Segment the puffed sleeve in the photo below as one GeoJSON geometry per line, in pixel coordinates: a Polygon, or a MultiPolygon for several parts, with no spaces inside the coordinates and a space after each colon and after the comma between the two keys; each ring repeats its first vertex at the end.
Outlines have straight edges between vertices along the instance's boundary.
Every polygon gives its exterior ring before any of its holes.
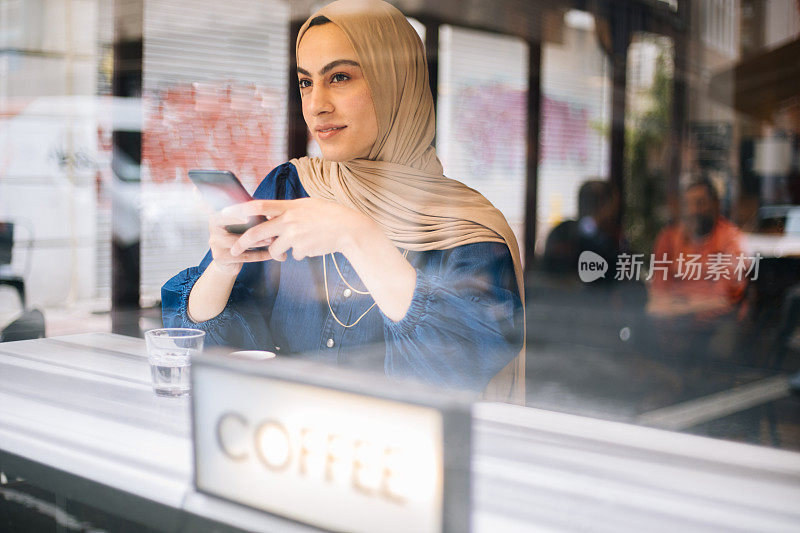
{"type": "Polygon", "coordinates": [[[387,344],[385,367],[387,376],[397,378],[415,378],[433,384],[479,391],[520,352],[523,338],[523,309],[516,282],[511,254],[503,243],[476,243],[444,251],[440,259],[417,268],[417,278],[411,304],[405,316],[396,323],[384,315],[384,327],[387,344]]]}
{"type": "MultiPolygon", "coordinates": [[[[213,259],[209,250],[199,266],[187,268],[166,282],[161,289],[162,303],[162,320],[164,327],[182,327],[200,329],[206,332],[204,343],[208,346],[222,345],[246,349],[271,350],[275,346],[268,326],[275,294],[271,287],[276,287],[280,273],[279,266],[273,261],[245,264],[237,278],[226,306],[220,314],[206,321],[194,322],[188,315],[188,298],[195,283],[213,259]]],[[[288,170],[287,163],[274,169],[261,183],[253,196],[258,199],[276,198],[276,186],[288,170]]]]}
{"type": "Polygon", "coordinates": [[[199,329],[206,332],[204,342],[205,346],[228,346],[244,349],[271,350],[274,345],[268,325],[269,311],[272,307],[263,289],[264,285],[254,267],[244,268],[235,283],[226,306],[217,316],[202,322],[194,322],[187,313],[189,296],[193,286],[211,261],[210,251],[199,266],[185,269],[169,280],[162,288],[162,319],[164,327],[178,327],[199,329]]]}

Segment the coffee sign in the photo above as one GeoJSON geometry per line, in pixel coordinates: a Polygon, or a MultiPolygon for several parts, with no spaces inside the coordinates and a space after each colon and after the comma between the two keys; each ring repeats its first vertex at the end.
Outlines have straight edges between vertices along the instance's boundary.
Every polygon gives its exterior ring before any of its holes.
{"type": "Polygon", "coordinates": [[[396,385],[389,396],[385,390],[371,390],[368,382],[335,369],[282,360],[257,363],[201,358],[193,362],[192,385],[196,485],[198,490],[288,518],[332,530],[360,532],[433,532],[469,530],[469,405],[396,385]]]}

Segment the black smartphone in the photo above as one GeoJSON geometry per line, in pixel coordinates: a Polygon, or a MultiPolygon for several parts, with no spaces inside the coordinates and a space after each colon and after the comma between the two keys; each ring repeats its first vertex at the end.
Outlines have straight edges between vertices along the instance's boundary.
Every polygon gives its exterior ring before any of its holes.
{"type": "MultiPolygon", "coordinates": [[[[219,211],[229,206],[250,201],[253,199],[241,183],[232,172],[217,170],[188,170],[188,176],[201,193],[212,209],[219,211]]],[[[267,220],[263,215],[249,217],[248,223],[228,225],[224,227],[229,233],[242,234],[248,229],[267,220]]]]}

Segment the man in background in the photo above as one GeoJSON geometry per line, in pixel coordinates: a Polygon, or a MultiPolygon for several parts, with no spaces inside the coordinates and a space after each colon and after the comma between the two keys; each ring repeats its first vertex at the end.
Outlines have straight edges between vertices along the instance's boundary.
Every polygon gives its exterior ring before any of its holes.
{"type": "Polygon", "coordinates": [[[647,311],[655,322],[664,349],[678,356],[694,355],[705,358],[713,352],[722,356],[728,355],[733,346],[733,338],[739,307],[746,285],[746,279],[737,268],[741,269],[740,259],[742,255],[741,232],[737,227],[720,214],[720,202],[714,185],[707,179],[698,179],[689,184],[682,193],[680,218],[660,232],[655,242],[647,311]]]}
{"type": "Polygon", "coordinates": [[[580,187],[578,195],[578,219],[564,221],[553,229],[547,239],[537,275],[530,280],[528,315],[529,319],[529,338],[546,342],[566,342],[619,350],[624,346],[632,346],[644,329],[641,324],[646,297],[645,290],[640,281],[616,281],[614,272],[619,254],[631,253],[620,227],[620,196],[609,182],[601,180],[588,180],[580,187]],[[584,251],[594,252],[605,260],[608,270],[604,276],[589,282],[582,282],[579,273],[579,258],[584,251]]]}
{"type": "MultiPolygon", "coordinates": [[[[601,180],[588,180],[580,187],[578,197],[578,219],[564,221],[553,229],[547,239],[541,265],[542,270],[552,277],[574,281],[578,280],[578,262],[580,254],[584,251],[592,251],[601,256],[613,271],[619,253],[627,250],[627,243],[621,238],[618,223],[620,200],[609,182],[601,180]]],[[[597,281],[595,286],[614,280],[612,275],[597,281]]]]}

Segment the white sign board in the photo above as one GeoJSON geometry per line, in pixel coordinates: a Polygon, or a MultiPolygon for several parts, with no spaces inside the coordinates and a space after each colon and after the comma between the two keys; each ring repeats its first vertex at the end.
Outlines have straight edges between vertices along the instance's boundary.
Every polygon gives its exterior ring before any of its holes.
{"type": "MultiPolygon", "coordinates": [[[[453,416],[433,406],[409,403],[303,382],[272,375],[274,370],[289,365],[291,375],[292,362],[245,363],[202,359],[192,365],[193,422],[195,445],[195,480],[198,490],[301,522],[336,531],[369,532],[440,532],[468,526],[468,516],[457,517],[452,505],[445,511],[445,471],[454,467],[452,459],[445,460],[445,419],[453,416]]],[[[469,431],[462,430],[470,424],[468,412],[465,408],[458,446],[466,446],[465,458],[455,476],[459,486],[447,487],[464,502],[447,498],[467,510],[469,431]]],[[[314,366],[315,372],[332,372],[337,369],[314,366]]]]}

